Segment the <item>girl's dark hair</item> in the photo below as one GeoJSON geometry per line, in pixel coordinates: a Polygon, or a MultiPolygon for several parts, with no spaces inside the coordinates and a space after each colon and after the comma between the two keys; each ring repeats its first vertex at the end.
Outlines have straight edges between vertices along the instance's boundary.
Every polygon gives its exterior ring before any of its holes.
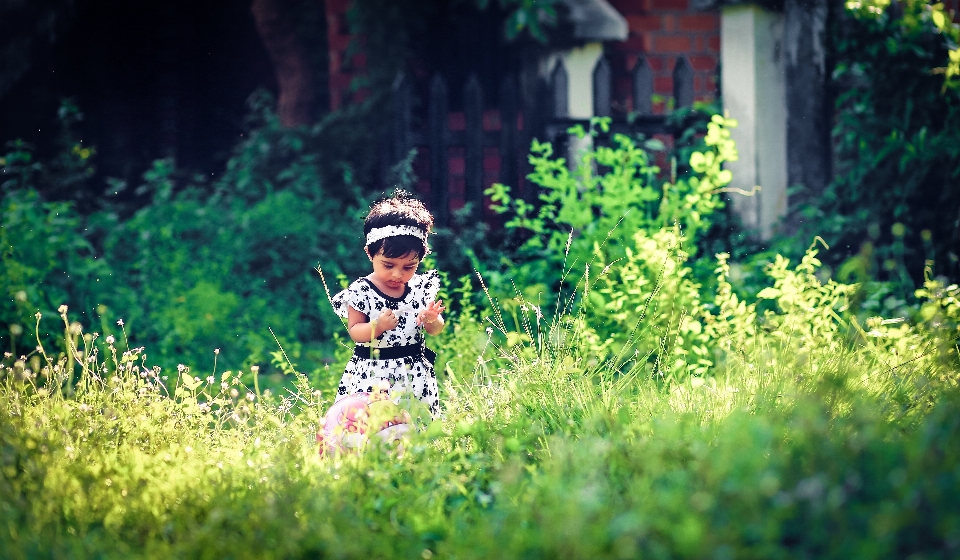
{"type": "MultiPolygon", "coordinates": [[[[423,231],[425,235],[431,232],[434,222],[433,217],[422,202],[414,198],[404,190],[396,190],[392,196],[379,199],[371,205],[370,211],[364,221],[364,237],[373,229],[388,226],[413,226],[423,231]]],[[[381,253],[387,258],[398,258],[413,252],[420,260],[426,255],[426,247],[424,241],[412,235],[401,235],[384,238],[366,246],[371,257],[381,253]]]]}

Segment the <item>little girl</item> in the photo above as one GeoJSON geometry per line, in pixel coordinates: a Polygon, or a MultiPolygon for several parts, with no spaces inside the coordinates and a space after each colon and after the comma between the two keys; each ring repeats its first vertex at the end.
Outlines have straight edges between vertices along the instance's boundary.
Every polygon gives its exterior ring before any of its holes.
{"type": "Polygon", "coordinates": [[[371,393],[386,384],[392,391],[408,391],[423,402],[435,417],[439,411],[438,386],[433,364],[436,355],[424,345],[424,332],[436,336],[444,327],[442,302],[435,301],[440,282],[435,270],[421,275],[415,274],[419,263],[429,251],[427,237],[433,227],[433,217],[422,203],[399,190],[392,197],[383,199],[373,204],[364,224],[366,254],[372,264],[373,272],[353,282],[349,287],[332,298],[333,310],[346,319],[349,334],[356,344],[354,354],[346,367],[339,386],[337,400],[354,393],[371,393]]]}

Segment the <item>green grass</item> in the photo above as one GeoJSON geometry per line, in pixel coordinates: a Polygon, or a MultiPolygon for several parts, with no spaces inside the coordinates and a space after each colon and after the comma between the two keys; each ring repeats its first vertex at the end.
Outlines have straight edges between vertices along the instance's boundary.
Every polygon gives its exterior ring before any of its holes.
{"type": "MultiPolygon", "coordinates": [[[[708,375],[674,375],[661,359],[625,352],[627,359],[595,354],[582,311],[538,322],[530,307],[502,321],[493,313],[468,308],[440,341],[441,361],[448,364],[443,394],[447,413],[397,450],[372,445],[360,452],[320,459],[314,439],[327,398],[298,375],[291,392],[261,396],[238,381],[238,372],[177,375],[146,368],[142,349],[125,350],[74,334],[83,351],[70,376],[65,362],[5,361],[0,380],[0,545],[5,557],[398,558],[866,558],[889,557],[946,558],[960,555],[960,373],[954,341],[955,291],[933,285],[931,321],[915,325],[872,319],[863,326],[852,317],[828,313],[839,287],[822,286],[801,268],[781,272],[775,310],[764,314],[720,296],[715,321],[706,326],[713,366],[708,375]]],[[[637,337],[666,339],[682,333],[639,329],[637,337]]]]}

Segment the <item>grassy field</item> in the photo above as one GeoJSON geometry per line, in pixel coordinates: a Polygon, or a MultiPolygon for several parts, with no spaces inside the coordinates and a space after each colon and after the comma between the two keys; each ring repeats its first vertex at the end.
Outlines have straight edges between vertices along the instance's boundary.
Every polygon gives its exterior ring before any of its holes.
{"type": "Polygon", "coordinates": [[[446,364],[443,418],[428,425],[398,449],[371,444],[359,452],[320,458],[314,436],[329,397],[295,373],[291,388],[273,396],[238,382],[240,372],[167,372],[148,367],[143,350],[80,333],[63,311],[71,362],[50,349],[21,360],[6,359],[0,376],[0,548],[6,558],[70,557],[329,558],[876,558],[880,557],[947,558],[960,555],[960,369],[956,347],[957,289],[928,282],[922,322],[871,318],[863,322],[842,313],[847,287],[818,281],[804,266],[782,272],[767,312],[737,298],[722,281],[703,330],[712,366],[705,375],[676,375],[662,358],[683,329],[644,331],[616,351],[599,354],[581,309],[548,317],[530,305],[506,320],[495,309],[467,309],[440,341],[440,364],[446,364]],[[642,338],[660,340],[660,352],[641,354],[642,338]]]}

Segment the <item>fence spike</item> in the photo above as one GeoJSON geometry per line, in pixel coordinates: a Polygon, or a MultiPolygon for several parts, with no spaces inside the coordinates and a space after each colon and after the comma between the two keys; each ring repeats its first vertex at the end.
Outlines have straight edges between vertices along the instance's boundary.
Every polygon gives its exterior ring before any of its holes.
{"type": "Polygon", "coordinates": [[[569,116],[568,93],[568,87],[569,81],[568,74],[562,59],[558,59],[554,69],[551,74],[552,100],[553,98],[552,116],[562,118],[569,116]]]}
{"type": "Polygon", "coordinates": [[[410,133],[412,125],[412,85],[406,72],[400,71],[393,84],[393,110],[392,159],[391,165],[406,157],[411,147],[410,133]]]}
{"type": "Polygon", "coordinates": [[[501,128],[500,141],[500,182],[517,188],[517,117],[518,104],[516,79],[511,75],[507,75],[502,82],[500,88],[500,123],[501,128]]]}
{"type": "Polygon", "coordinates": [[[482,212],[482,176],[483,170],[482,165],[483,153],[482,142],[483,126],[482,122],[483,98],[480,82],[475,74],[471,74],[466,83],[464,91],[465,129],[464,147],[465,163],[465,202],[470,203],[475,217],[479,217],[482,212]]]}
{"type": "Polygon", "coordinates": [[[632,70],[632,83],[633,111],[641,115],[645,115],[652,114],[652,106],[653,86],[654,82],[652,69],[644,56],[639,56],[632,70]]]}
{"type": "Polygon", "coordinates": [[[597,62],[593,71],[592,77],[593,85],[593,112],[594,116],[607,117],[611,115],[611,100],[612,74],[610,64],[605,55],[601,56],[597,62]]]}
{"type": "Polygon", "coordinates": [[[430,196],[432,213],[438,226],[444,226],[448,225],[449,199],[447,139],[448,113],[448,102],[447,87],[443,77],[436,73],[431,82],[430,89],[429,120],[429,142],[431,167],[430,196]]]}
{"type": "Polygon", "coordinates": [[[673,84],[675,108],[688,107],[692,106],[694,97],[693,70],[685,56],[681,56],[677,58],[673,73],[673,84]]]}

